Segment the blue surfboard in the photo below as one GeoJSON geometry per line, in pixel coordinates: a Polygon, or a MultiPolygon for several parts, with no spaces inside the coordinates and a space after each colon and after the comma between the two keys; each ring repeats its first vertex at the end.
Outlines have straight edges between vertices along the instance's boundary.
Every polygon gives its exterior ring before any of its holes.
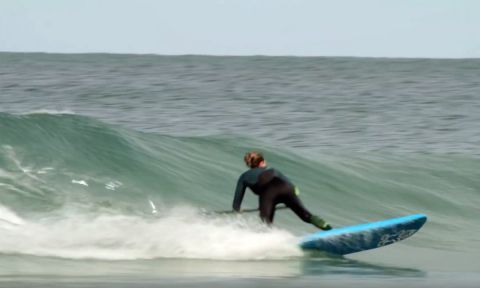
{"type": "Polygon", "coordinates": [[[363,251],[389,245],[407,238],[411,236],[415,233],[423,226],[427,219],[426,215],[421,214],[412,215],[380,221],[333,229],[328,231],[321,231],[305,236],[300,243],[301,248],[307,250],[317,250],[333,254],[342,255],[363,251]]]}

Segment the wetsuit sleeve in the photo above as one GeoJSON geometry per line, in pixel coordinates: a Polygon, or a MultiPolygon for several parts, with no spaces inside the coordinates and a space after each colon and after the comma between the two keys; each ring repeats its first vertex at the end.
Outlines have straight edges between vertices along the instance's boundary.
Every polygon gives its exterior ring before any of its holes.
{"type": "Polygon", "coordinates": [[[232,207],[234,211],[240,211],[241,203],[243,200],[246,188],[247,187],[244,179],[244,175],[242,175],[238,180],[236,188],[233,202],[232,207]]]}

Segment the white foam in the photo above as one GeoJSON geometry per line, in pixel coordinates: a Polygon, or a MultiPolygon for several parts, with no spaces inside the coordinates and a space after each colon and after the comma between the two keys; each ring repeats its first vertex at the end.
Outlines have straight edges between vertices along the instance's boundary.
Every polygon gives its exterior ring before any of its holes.
{"type": "Polygon", "coordinates": [[[22,114],[25,115],[30,115],[41,114],[60,115],[67,114],[71,115],[75,115],[76,113],[73,111],[69,109],[55,110],[57,109],[39,109],[31,111],[22,114]]]}
{"type": "Polygon", "coordinates": [[[26,221],[15,229],[1,230],[0,245],[0,253],[22,253],[34,255],[70,258],[87,258],[116,260],[123,259],[181,258],[200,259],[245,260],[258,259],[280,259],[301,256],[303,252],[298,248],[296,237],[284,230],[267,228],[260,224],[257,219],[246,220],[241,217],[204,218],[191,209],[177,208],[157,218],[145,218],[137,216],[117,215],[79,215],[66,217],[42,219],[34,222],[26,221]]]}
{"type": "Polygon", "coordinates": [[[85,186],[89,187],[87,186],[89,186],[87,182],[84,180],[78,180],[72,179],[71,182],[73,184],[77,184],[85,186]]]}
{"type": "Polygon", "coordinates": [[[118,188],[124,184],[119,181],[109,181],[109,182],[105,184],[105,189],[114,191],[118,188]]]}
{"type": "Polygon", "coordinates": [[[5,229],[11,229],[18,226],[18,225],[22,225],[25,223],[24,222],[17,214],[6,207],[0,205],[0,228],[5,229]]]}
{"type": "Polygon", "coordinates": [[[158,211],[155,205],[152,200],[149,200],[149,203],[152,209],[152,214],[157,214],[158,212],[158,211]]]}
{"type": "Polygon", "coordinates": [[[54,171],[56,169],[52,167],[44,167],[36,171],[37,174],[46,174],[50,172],[50,171],[54,171]]]}

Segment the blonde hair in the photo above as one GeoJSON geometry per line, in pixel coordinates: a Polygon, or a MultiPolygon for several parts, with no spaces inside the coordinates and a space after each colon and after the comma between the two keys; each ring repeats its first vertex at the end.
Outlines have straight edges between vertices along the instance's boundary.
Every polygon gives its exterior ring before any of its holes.
{"type": "Polygon", "coordinates": [[[264,158],[262,153],[257,151],[249,151],[251,152],[247,152],[244,157],[244,160],[247,166],[251,168],[255,168],[258,167],[261,162],[264,161],[264,158]]]}

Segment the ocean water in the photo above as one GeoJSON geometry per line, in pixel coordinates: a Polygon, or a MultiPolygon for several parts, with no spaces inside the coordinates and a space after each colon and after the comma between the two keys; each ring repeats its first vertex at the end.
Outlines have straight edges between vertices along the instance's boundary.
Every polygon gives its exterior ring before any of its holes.
{"type": "MultiPolygon", "coordinates": [[[[0,287],[405,287],[479,287],[480,277],[480,59],[452,60],[297,57],[225,57],[87,54],[83,55],[16,53],[0,53],[0,287]],[[245,152],[252,149],[262,150],[270,164],[285,173],[301,190],[301,198],[309,209],[338,227],[416,213],[428,214],[429,219],[424,228],[410,238],[394,245],[343,257],[306,253],[295,245],[301,237],[316,230],[311,226],[303,223],[290,211],[277,211],[274,228],[266,228],[255,214],[219,215],[204,212],[230,209],[236,179],[245,169],[242,159],[245,152]]],[[[257,205],[255,196],[248,191],[242,207],[251,208],[257,205]]]]}

